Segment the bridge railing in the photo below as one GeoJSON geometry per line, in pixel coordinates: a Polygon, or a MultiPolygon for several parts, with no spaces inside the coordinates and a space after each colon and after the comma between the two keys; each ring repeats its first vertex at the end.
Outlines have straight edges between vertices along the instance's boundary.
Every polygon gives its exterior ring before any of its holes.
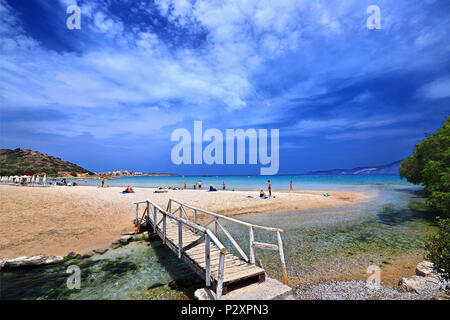
{"type": "MultiPolygon", "coordinates": [[[[219,258],[219,265],[216,292],[216,299],[220,300],[222,294],[224,273],[225,255],[227,251],[223,244],[218,239],[209,229],[192,222],[182,217],[182,209],[176,210],[181,212],[179,217],[175,215],[176,211],[167,210],[163,209],[153,202],[149,200],[142,201],[135,202],[136,208],[136,220],[140,225],[139,218],[139,208],[140,204],[146,204],[146,208],[140,220],[146,215],[148,221],[152,223],[154,228],[154,232],[158,233],[165,244],[166,243],[167,229],[167,218],[174,220],[178,223],[178,257],[181,258],[183,252],[198,245],[205,241],[205,280],[207,288],[211,286],[211,258],[210,243],[211,241],[217,246],[220,251],[219,258]],[[183,235],[182,231],[183,225],[190,229],[203,234],[198,240],[183,246],[183,235]],[[158,211],[162,216],[158,222],[158,211]],[[162,223],[162,228],[158,226],[162,223]]],[[[169,200],[169,209],[171,204],[169,200]]]]}
{"type": "Polygon", "coordinates": [[[223,231],[223,232],[244,260],[252,264],[258,263],[261,267],[263,267],[255,249],[257,248],[261,249],[278,251],[279,253],[284,283],[288,286],[288,281],[285,262],[282,238],[280,233],[284,233],[282,229],[257,225],[222,215],[195,207],[178,201],[173,199],[169,199],[168,208],[166,209],[170,212],[174,212],[172,206],[178,205],[177,211],[179,211],[181,217],[182,215],[189,220],[186,209],[191,209],[193,212],[193,221],[196,226],[200,226],[197,222],[199,212],[213,217],[202,226],[206,228],[212,223],[214,223],[215,236],[219,239],[219,229],[223,231]],[[223,220],[247,227],[249,231],[249,258],[230,233],[220,221],[223,220]],[[277,239],[277,244],[259,242],[255,241],[254,235],[256,230],[276,233],[277,239]]]}

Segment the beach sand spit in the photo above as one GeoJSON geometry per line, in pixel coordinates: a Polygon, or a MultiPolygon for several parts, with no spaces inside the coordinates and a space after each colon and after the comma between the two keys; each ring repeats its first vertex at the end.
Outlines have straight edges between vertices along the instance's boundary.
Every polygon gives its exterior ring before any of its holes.
{"type": "Polygon", "coordinates": [[[357,203],[367,198],[366,194],[344,191],[330,191],[330,197],[323,197],[321,191],[272,192],[274,198],[260,200],[258,191],[229,191],[207,192],[203,190],[171,190],[167,193],[155,194],[153,188],[135,188],[135,194],[121,194],[122,187],[101,188],[84,186],[70,187],[19,187],[2,185],[0,189],[1,202],[0,215],[0,258],[13,258],[19,256],[28,256],[40,254],[65,256],[70,251],[83,253],[95,248],[109,245],[120,237],[121,233],[134,230],[133,220],[135,216],[135,206],[133,202],[149,199],[166,209],[169,197],[196,207],[230,216],[259,213],[272,213],[341,206],[357,203]]]}

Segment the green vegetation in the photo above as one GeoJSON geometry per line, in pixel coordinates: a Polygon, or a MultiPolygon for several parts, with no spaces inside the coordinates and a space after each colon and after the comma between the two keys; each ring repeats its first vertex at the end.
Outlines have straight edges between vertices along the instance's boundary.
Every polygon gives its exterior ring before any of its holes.
{"type": "Polygon", "coordinates": [[[439,230],[437,234],[431,237],[427,245],[428,253],[428,258],[434,263],[437,270],[444,270],[447,278],[450,279],[450,172],[450,115],[440,129],[434,134],[429,136],[424,140],[416,145],[413,154],[403,161],[399,171],[401,178],[405,177],[411,183],[424,185],[424,192],[426,199],[426,203],[434,210],[445,217],[439,220],[439,230]]]}
{"type": "Polygon", "coordinates": [[[450,274],[449,270],[450,266],[450,219],[439,219],[439,230],[437,234],[431,237],[426,247],[428,252],[427,258],[433,261],[436,270],[440,271],[444,270],[444,277],[448,280],[450,280],[450,274]]]}
{"type": "Polygon", "coordinates": [[[28,150],[22,150],[19,148],[15,149],[0,149],[0,176],[6,176],[45,173],[50,176],[57,176],[62,174],[60,173],[70,173],[73,177],[80,173],[94,174],[93,173],[77,165],[36,151],[28,150]]]}

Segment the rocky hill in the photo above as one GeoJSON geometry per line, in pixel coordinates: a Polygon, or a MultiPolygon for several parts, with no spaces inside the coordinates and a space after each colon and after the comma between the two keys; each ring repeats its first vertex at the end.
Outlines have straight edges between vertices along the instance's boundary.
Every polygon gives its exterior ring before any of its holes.
{"type": "Polygon", "coordinates": [[[77,165],[63,160],[59,158],[40,153],[40,152],[31,150],[16,148],[18,149],[0,149],[0,176],[9,175],[19,175],[28,174],[45,173],[49,175],[60,175],[64,173],[68,173],[75,177],[79,173],[84,173],[93,174],[92,172],[77,165]]]}

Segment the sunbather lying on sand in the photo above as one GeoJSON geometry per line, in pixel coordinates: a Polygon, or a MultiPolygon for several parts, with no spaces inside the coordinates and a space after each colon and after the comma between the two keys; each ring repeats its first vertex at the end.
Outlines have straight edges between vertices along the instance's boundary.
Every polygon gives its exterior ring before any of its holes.
{"type": "Polygon", "coordinates": [[[134,190],[131,188],[133,187],[127,186],[125,190],[124,189],[123,193],[134,193],[134,190]]]}

